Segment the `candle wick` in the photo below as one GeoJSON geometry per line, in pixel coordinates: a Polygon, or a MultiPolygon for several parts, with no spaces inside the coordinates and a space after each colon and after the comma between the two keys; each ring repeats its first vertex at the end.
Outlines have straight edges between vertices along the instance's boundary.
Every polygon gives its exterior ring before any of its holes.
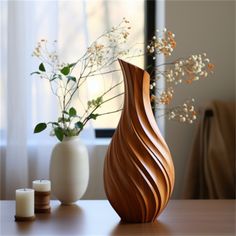
{"type": "Polygon", "coordinates": [[[24,188],[24,191],[26,191],[26,188],[24,188]]]}

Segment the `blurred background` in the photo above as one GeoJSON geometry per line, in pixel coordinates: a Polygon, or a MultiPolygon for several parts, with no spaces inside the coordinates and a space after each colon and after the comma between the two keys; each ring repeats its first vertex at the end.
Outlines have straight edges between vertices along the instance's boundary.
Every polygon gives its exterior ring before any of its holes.
{"type": "MultiPolygon", "coordinates": [[[[36,123],[56,119],[58,112],[57,100],[52,96],[48,82],[31,77],[30,73],[36,69],[39,62],[30,56],[39,39],[58,40],[58,50],[63,61],[73,61],[79,58],[87,48],[101,33],[117,24],[125,17],[129,20],[132,27],[130,41],[143,44],[148,34],[156,28],[167,28],[176,34],[177,47],[173,54],[172,58],[185,57],[193,54],[206,52],[208,56],[215,65],[215,72],[211,79],[205,80],[187,87],[183,86],[177,89],[175,96],[175,103],[183,103],[186,99],[194,97],[196,101],[196,106],[200,113],[198,121],[191,125],[168,121],[163,118],[157,121],[161,131],[172,153],[176,170],[176,182],[172,198],[235,198],[235,51],[235,1],[184,1],[174,0],[170,1],[118,0],[81,0],[77,1],[1,1],[1,41],[0,116],[0,174],[1,182],[0,199],[12,199],[16,188],[30,186],[33,179],[48,179],[49,164],[51,151],[57,140],[46,132],[34,136],[33,129],[36,123]]],[[[90,178],[88,188],[83,199],[106,199],[103,184],[103,163],[105,154],[110,141],[110,136],[118,124],[120,113],[115,113],[92,122],[82,134],[82,138],[88,147],[90,158],[90,178]]],[[[105,89],[106,81],[95,78],[92,83],[88,82],[85,87],[81,96],[85,103],[105,89]]],[[[122,99],[116,99],[103,110],[119,107],[122,103],[122,99]]],[[[143,68],[145,61],[143,57],[131,61],[135,64],[143,68]]],[[[120,79],[113,76],[113,80],[120,79]]]]}

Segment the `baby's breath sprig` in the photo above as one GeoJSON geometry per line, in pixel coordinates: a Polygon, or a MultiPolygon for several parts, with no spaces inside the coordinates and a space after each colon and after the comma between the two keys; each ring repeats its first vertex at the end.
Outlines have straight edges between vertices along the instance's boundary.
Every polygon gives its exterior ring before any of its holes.
{"type": "MultiPolygon", "coordinates": [[[[173,100],[176,86],[184,83],[187,84],[191,84],[196,81],[207,78],[211,74],[212,74],[215,66],[210,61],[205,52],[201,54],[197,54],[191,55],[186,58],[179,58],[173,61],[168,61],[162,64],[156,65],[150,73],[151,79],[150,89],[152,93],[151,94],[151,100],[153,108],[164,111],[163,114],[167,116],[169,120],[173,120],[181,122],[187,122],[191,124],[196,118],[196,112],[194,108],[194,99],[188,100],[181,106],[174,107],[170,107],[173,100]],[[166,88],[161,90],[157,85],[159,80],[164,79],[166,88]],[[163,104],[165,106],[163,109],[163,104]]],[[[162,30],[157,30],[155,35],[152,38],[152,39],[147,46],[147,54],[153,57],[154,61],[157,55],[171,56],[176,46],[175,35],[170,31],[165,28],[162,30]]]]}
{"type": "Polygon", "coordinates": [[[210,73],[213,73],[214,66],[210,61],[208,57],[207,59],[206,52],[202,54],[192,55],[185,59],[178,59],[174,62],[170,64],[167,64],[166,67],[165,71],[159,71],[160,74],[165,76],[166,78],[166,82],[169,83],[180,84],[183,82],[190,84],[194,81],[201,79],[207,78],[210,73]]]}
{"type": "MultiPolygon", "coordinates": [[[[157,117],[166,116],[167,116],[168,120],[179,121],[177,122],[186,123],[192,124],[197,118],[197,113],[194,106],[194,99],[191,99],[186,101],[181,105],[179,105],[175,107],[169,108],[161,108],[160,114],[162,110],[163,111],[165,112],[157,117]]],[[[158,107],[157,109],[159,109],[158,107]]]]}
{"type": "Polygon", "coordinates": [[[194,106],[194,99],[190,99],[192,100],[188,100],[184,103],[183,104],[172,109],[171,110],[171,111],[168,115],[168,119],[171,120],[173,120],[181,122],[186,122],[192,124],[195,119],[196,121],[197,117],[197,113],[194,106]]]}
{"type": "Polygon", "coordinates": [[[170,56],[172,53],[175,47],[176,47],[175,34],[174,34],[170,31],[168,31],[165,27],[162,31],[158,30],[156,30],[156,35],[153,36],[151,40],[147,46],[147,50],[148,54],[153,55],[153,60],[157,59],[156,58],[156,55],[162,54],[166,56],[170,56]]]}

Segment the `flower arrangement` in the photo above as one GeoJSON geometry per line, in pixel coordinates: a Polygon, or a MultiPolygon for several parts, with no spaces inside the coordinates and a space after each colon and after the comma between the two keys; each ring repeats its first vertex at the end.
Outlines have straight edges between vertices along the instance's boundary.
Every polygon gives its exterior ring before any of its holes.
{"type": "MultiPolygon", "coordinates": [[[[171,32],[165,29],[161,31],[157,30],[156,34],[150,41],[146,49],[138,48],[136,46],[128,47],[127,42],[131,28],[127,20],[124,17],[120,24],[107,31],[97,38],[87,49],[82,57],[72,63],[65,63],[61,61],[56,50],[56,41],[53,42],[53,49],[49,50],[47,41],[43,39],[38,43],[32,55],[38,58],[40,62],[38,70],[32,73],[38,76],[42,79],[46,79],[50,84],[52,93],[57,97],[60,108],[60,115],[57,120],[46,123],[38,123],[33,132],[38,133],[44,130],[51,124],[53,134],[61,141],[66,137],[76,136],[80,134],[87,122],[92,119],[96,119],[100,116],[120,111],[120,109],[103,113],[98,112],[99,108],[104,104],[122,95],[122,93],[107,98],[111,91],[122,84],[122,81],[118,82],[105,91],[99,96],[87,102],[87,106],[84,110],[83,114],[78,113],[75,107],[71,106],[72,101],[80,89],[87,79],[91,79],[95,76],[116,73],[118,69],[111,69],[111,66],[116,62],[118,58],[128,59],[146,54],[146,53],[155,60],[157,55],[163,54],[167,57],[171,55],[176,46],[175,35],[171,32]]],[[[155,108],[161,105],[169,106],[173,98],[174,91],[174,87],[184,82],[188,84],[208,76],[208,74],[213,72],[214,66],[207,57],[205,53],[197,55],[191,55],[190,57],[178,59],[172,62],[167,62],[161,65],[157,65],[150,74],[151,80],[150,91],[151,89],[151,101],[155,104],[155,108]],[[166,90],[159,90],[157,84],[159,79],[165,79],[166,85],[166,90]]],[[[187,101],[182,105],[175,107],[166,107],[164,115],[173,120],[192,123],[196,118],[196,113],[193,104],[194,100],[187,101]]]]}
{"type": "MultiPolygon", "coordinates": [[[[48,80],[53,94],[57,97],[61,112],[61,114],[56,121],[45,123],[40,123],[36,125],[34,132],[37,133],[42,131],[47,128],[48,124],[52,126],[52,131],[61,142],[64,137],[76,136],[79,135],[89,120],[94,119],[105,114],[100,114],[96,112],[103,104],[108,102],[117,97],[122,95],[122,93],[106,99],[105,98],[108,94],[118,86],[122,84],[122,81],[115,84],[98,97],[87,102],[87,106],[84,110],[84,114],[78,114],[76,108],[71,106],[71,103],[76,94],[89,77],[91,79],[95,76],[118,72],[115,70],[110,69],[118,57],[128,56],[129,50],[125,48],[126,40],[129,34],[130,29],[129,22],[124,18],[119,25],[104,33],[95,40],[87,49],[83,56],[73,63],[65,63],[60,61],[59,56],[56,50],[56,41],[53,42],[52,49],[49,50],[47,41],[43,39],[39,42],[33,52],[32,56],[37,57],[41,62],[37,71],[30,73],[37,75],[42,79],[48,80]],[[74,72],[76,68],[80,72],[74,73],[74,72]]],[[[112,111],[105,113],[108,114],[113,113],[118,111],[112,111]]]]}

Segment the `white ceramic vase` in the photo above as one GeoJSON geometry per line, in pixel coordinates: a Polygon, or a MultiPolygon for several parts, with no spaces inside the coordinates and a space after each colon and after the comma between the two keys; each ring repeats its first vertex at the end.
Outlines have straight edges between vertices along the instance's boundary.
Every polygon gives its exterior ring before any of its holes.
{"type": "Polygon", "coordinates": [[[51,157],[50,168],[50,175],[52,194],[63,204],[68,205],[73,203],[81,198],[85,192],[87,188],[89,177],[89,165],[88,152],[86,147],[81,140],[77,137],[71,137],[69,138],[64,138],[62,142],[58,143],[53,149],[51,157]]]}

